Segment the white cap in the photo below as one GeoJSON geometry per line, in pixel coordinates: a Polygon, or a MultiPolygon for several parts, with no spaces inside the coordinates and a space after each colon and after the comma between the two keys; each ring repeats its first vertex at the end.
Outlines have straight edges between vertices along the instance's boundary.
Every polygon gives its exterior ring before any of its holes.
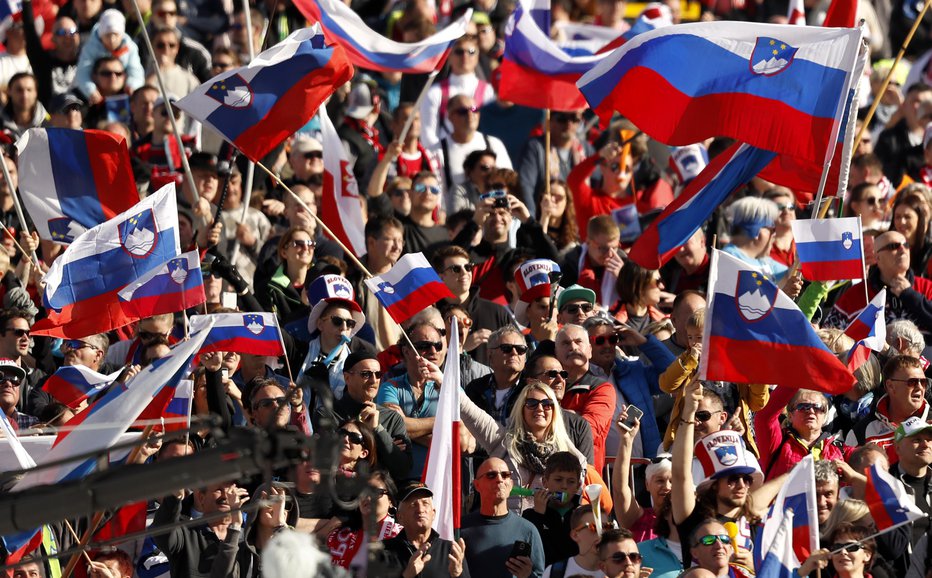
{"type": "Polygon", "coordinates": [[[98,30],[100,35],[114,33],[125,34],[126,22],[125,16],[117,10],[112,8],[104,11],[101,15],[98,22],[98,30]]]}

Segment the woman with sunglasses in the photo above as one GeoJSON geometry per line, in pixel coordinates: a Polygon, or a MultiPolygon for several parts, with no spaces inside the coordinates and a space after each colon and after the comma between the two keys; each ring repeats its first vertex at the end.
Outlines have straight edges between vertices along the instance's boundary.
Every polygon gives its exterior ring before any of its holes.
{"type": "Polygon", "coordinates": [[[870,537],[873,531],[864,527],[851,524],[842,524],[830,534],[823,536],[823,548],[811,554],[803,563],[797,571],[798,576],[807,576],[821,570],[828,569],[828,574],[840,578],[870,578],[876,550],[876,544],[874,539],[870,537]]]}
{"type": "Polygon", "coordinates": [[[309,229],[302,227],[291,227],[281,237],[278,244],[278,254],[281,260],[281,264],[268,282],[265,291],[261,296],[261,303],[267,311],[276,311],[280,326],[308,314],[308,308],[302,300],[305,279],[313,261],[316,244],[313,233],[309,229]]]}
{"type": "MultiPolygon", "coordinates": [[[[547,458],[556,451],[568,451],[574,453],[585,468],[586,459],[575,447],[566,432],[561,408],[553,390],[539,381],[531,381],[519,392],[506,426],[502,426],[491,416],[482,410],[466,396],[460,396],[460,406],[462,422],[490,457],[498,457],[505,461],[511,471],[515,486],[536,489],[542,486],[542,476],[547,458]]],[[[532,497],[511,497],[509,501],[509,509],[519,514],[534,505],[532,497]]]]}
{"type": "Polygon", "coordinates": [[[843,213],[843,217],[861,217],[862,231],[880,231],[885,230],[890,226],[885,220],[885,206],[884,195],[878,186],[867,181],[854,187],[849,193],[848,200],[843,213]]]}
{"type": "MultiPolygon", "coordinates": [[[[631,261],[627,261],[617,277],[616,288],[618,295],[618,301],[613,307],[611,312],[618,321],[625,324],[639,333],[643,333],[650,324],[668,317],[658,307],[664,297],[664,286],[661,280],[659,271],[646,269],[631,261]]],[[[636,356],[636,351],[626,348],[625,351],[636,356]]]]}
{"type": "Polygon", "coordinates": [[[920,184],[911,184],[898,195],[892,209],[890,230],[894,230],[900,233],[905,237],[910,249],[910,269],[916,276],[932,277],[932,267],[930,263],[932,259],[932,194],[927,186],[920,184]]]}
{"type": "MultiPolygon", "coordinates": [[[[871,575],[875,578],[893,578],[903,571],[908,560],[905,554],[910,548],[910,525],[905,525],[875,537],[876,544],[871,562],[871,575]]],[[[867,504],[863,500],[850,498],[838,500],[827,519],[821,526],[821,543],[826,546],[838,541],[832,537],[839,534],[844,528],[855,527],[870,535],[876,533],[876,527],[867,504]]],[[[831,576],[831,567],[823,575],[831,576]]]]}
{"type": "Polygon", "coordinates": [[[397,493],[396,485],[389,474],[383,470],[376,470],[370,474],[368,485],[360,496],[358,510],[354,511],[349,521],[329,534],[326,541],[333,565],[349,569],[365,568],[368,552],[364,545],[368,542],[382,541],[395,537],[401,532],[402,528],[395,520],[395,497],[397,493]]]}

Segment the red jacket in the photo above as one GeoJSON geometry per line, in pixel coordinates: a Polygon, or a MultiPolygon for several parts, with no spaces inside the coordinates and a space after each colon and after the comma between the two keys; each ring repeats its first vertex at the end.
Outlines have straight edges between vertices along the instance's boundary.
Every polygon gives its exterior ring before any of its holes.
{"type": "Polygon", "coordinates": [[[616,399],[615,389],[612,384],[588,372],[573,385],[568,385],[560,406],[564,409],[572,410],[586,419],[592,430],[594,461],[593,466],[597,472],[602,473],[605,461],[605,444],[614,414],[616,399]]]}

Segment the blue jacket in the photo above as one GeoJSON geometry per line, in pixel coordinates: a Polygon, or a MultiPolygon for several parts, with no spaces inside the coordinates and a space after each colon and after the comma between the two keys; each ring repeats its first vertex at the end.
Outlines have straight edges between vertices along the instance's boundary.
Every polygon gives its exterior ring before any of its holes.
{"type": "MultiPolygon", "coordinates": [[[[97,91],[93,78],[93,66],[98,59],[113,54],[103,44],[98,35],[98,25],[95,25],[87,40],[81,48],[73,86],[79,90],[85,98],[97,91]]],[[[124,67],[126,78],[125,83],[130,92],[134,91],[145,83],[145,74],[143,66],[140,60],[138,48],[129,36],[124,33],[121,45],[121,53],[118,58],[124,67]]]]}
{"type": "Polygon", "coordinates": [[[676,578],[683,569],[682,560],[669,547],[666,539],[660,537],[638,543],[638,549],[643,559],[642,566],[652,568],[651,578],[676,578]]]}
{"type": "Polygon", "coordinates": [[[632,361],[616,359],[612,374],[617,388],[628,402],[642,410],[644,414],[640,422],[640,433],[645,457],[656,457],[657,450],[662,442],[663,436],[657,425],[652,396],[662,393],[659,387],[659,377],[676,358],[665,345],[653,336],[647,336],[647,342],[639,348],[652,364],[648,366],[638,360],[632,361]]]}

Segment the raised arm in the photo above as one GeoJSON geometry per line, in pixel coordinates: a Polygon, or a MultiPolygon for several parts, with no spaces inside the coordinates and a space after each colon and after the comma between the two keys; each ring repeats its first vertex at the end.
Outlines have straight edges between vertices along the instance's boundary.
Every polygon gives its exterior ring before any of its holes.
{"type": "Polygon", "coordinates": [[[691,474],[694,449],[695,427],[696,422],[695,415],[699,403],[703,396],[703,389],[701,383],[695,378],[686,386],[685,390],[683,410],[679,418],[679,422],[672,425],[678,429],[673,445],[672,460],[672,486],[671,499],[673,518],[674,522],[678,524],[686,520],[696,507],[695,486],[691,474]]]}
{"type": "MultiPolygon", "coordinates": [[[[644,513],[634,496],[630,484],[630,468],[631,450],[634,438],[638,432],[640,424],[638,420],[630,431],[619,426],[620,440],[613,468],[612,487],[612,494],[619,523],[622,527],[630,529],[644,513]]],[[[619,415],[619,423],[627,418],[627,412],[625,407],[619,415]]]]}

